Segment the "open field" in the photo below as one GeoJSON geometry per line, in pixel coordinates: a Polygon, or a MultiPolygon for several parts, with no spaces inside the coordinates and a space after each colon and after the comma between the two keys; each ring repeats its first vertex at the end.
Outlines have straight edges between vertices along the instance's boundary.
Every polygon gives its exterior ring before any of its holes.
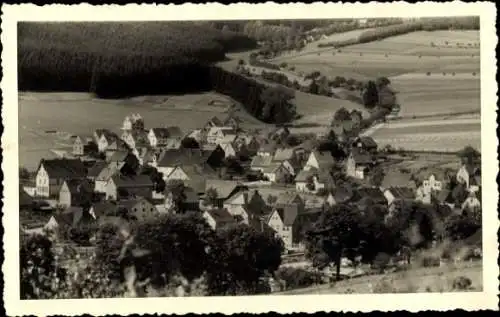
{"type": "MultiPolygon", "coordinates": [[[[421,31],[388,38],[384,40],[349,46],[336,51],[334,48],[301,52],[275,58],[273,62],[278,63],[284,61],[296,67],[297,71],[311,72],[317,70],[326,75],[350,77],[357,79],[363,79],[367,77],[387,76],[387,77],[416,72],[465,72],[479,72],[479,31],[443,31],[425,32],[421,31]]],[[[346,32],[352,34],[358,31],[346,32]]]]}
{"type": "Polygon", "coordinates": [[[301,119],[296,121],[296,123],[314,123],[320,125],[329,125],[335,112],[339,109],[343,107],[350,111],[355,109],[361,111],[362,111],[364,117],[369,115],[363,106],[348,100],[339,99],[296,91],[295,94],[295,99],[298,113],[304,115],[301,119]]]}
{"type": "Polygon", "coordinates": [[[401,148],[412,151],[423,151],[454,152],[458,151],[467,145],[471,145],[479,151],[481,150],[481,130],[480,119],[471,118],[467,119],[451,119],[413,121],[411,119],[385,123],[379,128],[373,131],[371,135],[380,146],[390,145],[396,148],[401,148]]]}
{"type": "Polygon", "coordinates": [[[400,115],[405,116],[455,113],[454,112],[476,111],[480,113],[480,76],[467,78],[455,77],[451,75],[444,76],[440,74],[435,76],[423,77],[402,76],[391,78],[392,87],[399,92],[397,97],[401,107],[400,115]]]}
{"type": "Polygon", "coordinates": [[[385,274],[360,277],[338,282],[334,285],[330,285],[326,284],[307,288],[274,293],[276,295],[322,294],[345,293],[353,293],[357,294],[376,293],[378,288],[380,293],[384,292],[384,287],[380,286],[386,283],[385,292],[397,292],[401,293],[420,292],[448,292],[452,291],[452,283],[454,278],[461,276],[471,279],[474,291],[480,291],[482,288],[483,275],[482,277],[482,264],[480,260],[479,262],[470,262],[461,263],[456,265],[452,264],[445,265],[441,267],[421,268],[414,269],[403,272],[385,274]]]}
{"type": "MultiPolygon", "coordinates": [[[[229,105],[234,102],[227,97],[216,93],[208,93],[192,94],[181,96],[152,96],[118,100],[95,99],[91,95],[84,93],[19,93],[19,136],[20,164],[30,169],[35,168],[42,157],[50,158],[55,156],[49,149],[66,149],[71,145],[69,136],[78,134],[91,135],[96,128],[107,128],[118,133],[124,117],[132,113],[140,113],[144,118],[147,127],[178,125],[186,132],[190,129],[201,128],[209,118],[215,115],[222,117],[229,108],[225,106],[206,106],[210,100],[221,100],[229,105]],[[59,133],[45,134],[45,130],[57,130],[59,133]]],[[[241,108],[237,108],[236,114],[244,120],[244,125],[264,125],[248,114],[241,108]]]]}

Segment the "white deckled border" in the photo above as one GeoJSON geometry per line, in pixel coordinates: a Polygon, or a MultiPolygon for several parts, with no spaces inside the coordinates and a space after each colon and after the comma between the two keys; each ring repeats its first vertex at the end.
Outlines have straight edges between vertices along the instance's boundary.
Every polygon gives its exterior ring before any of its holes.
{"type": "Polygon", "coordinates": [[[146,313],[182,314],[187,313],[221,313],[228,314],[241,312],[256,313],[273,311],[281,313],[329,311],[383,311],[406,310],[410,311],[463,309],[467,310],[488,309],[497,309],[498,279],[499,271],[496,263],[498,256],[497,232],[499,225],[497,212],[498,192],[495,178],[498,173],[495,105],[497,88],[495,77],[496,64],[495,53],[497,39],[494,25],[496,10],[494,3],[465,3],[456,1],[447,3],[425,2],[412,5],[404,2],[356,4],[333,4],[327,3],[278,5],[273,3],[259,4],[233,4],[228,6],[214,3],[203,5],[188,4],[182,5],[119,5],[92,6],[87,4],[38,6],[29,4],[2,6],[2,64],[4,75],[1,85],[3,96],[2,118],[4,127],[2,138],[3,155],[2,170],[4,174],[3,216],[5,261],[2,267],[5,281],[4,298],[7,315],[91,315],[146,313]],[[116,299],[19,301],[19,286],[18,151],[17,71],[16,21],[89,21],[200,20],[274,19],[315,18],[355,18],[396,16],[403,17],[467,16],[476,15],[481,16],[481,112],[483,191],[483,251],[484,255],[483,292],[436,294],[423,293],[417,294],[313,295],[236,297],[116,299]]]}

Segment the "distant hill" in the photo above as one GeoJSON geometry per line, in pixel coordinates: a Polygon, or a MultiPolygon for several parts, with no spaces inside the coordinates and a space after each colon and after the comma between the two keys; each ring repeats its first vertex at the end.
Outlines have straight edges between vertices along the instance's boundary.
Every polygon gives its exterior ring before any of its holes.
{"type": "Polygon", "coordinates": [[[199,90],[205,83],[196,80],[199,68],[204,65],[223,60],[226,52],[234,50],[251,49],[256,47],[256,42],[243,34],[217,30],[207,25],[189,22],[160,22],[60,22],[49,23],[23,22],[18,24],[18,65],[19,75],[18,82],[20,90],[51,91],[96,91],[104,85],[114,81],[124,92],[134,88],[139,91],[148,89],[163,93],[178,92],[185,90],[199,90]]]}

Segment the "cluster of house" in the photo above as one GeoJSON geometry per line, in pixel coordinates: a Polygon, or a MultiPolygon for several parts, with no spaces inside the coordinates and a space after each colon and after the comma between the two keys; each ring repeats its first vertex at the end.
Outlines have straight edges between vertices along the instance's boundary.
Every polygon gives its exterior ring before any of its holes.
{"type": "MultiPolygon", "coordinates": [[[[418,200],[427,203],[438,201],[443,204],[456,205],[454,193],[447,189],[445,175],[430,171],[405,181],[389,172],[379,188],[367,184],[377,163],[377,144],[371,137],[356,137],[351,140],[347,157],[339,161],[330,151],[319,151],[311,141],[292,148],[276,141],[289,135],[290,131],[284,127],[277,129],[264,138],[240,129],[240,120],[232,115],[223,120],[213,117],[200,129],[185,133],[178,127],[144,128],[144,120],[137,114],[125,118],[120,135],[105,129],[97,129],[91,137],[75,137],[72,158],[42,159],[36,172],[35,185],[23,188],[23,197],[28,193],[37,199],[48,202],[57,209],[46,223],[32,230],[52,229],[63,224],[72,228],[109,221],[141,221],[162,213],[172,212],[174,204],[172,187],[161,186],[161,182],[179,181],[184,184],[183,210],[199,211],[214,230],[232,223],[245,223],[259,230],[273,230],[283,241],[287,250],[302,249],[304,228],[312,224],[326,207],[342,203],[352,203],[361,207],[376,203],[394,207],[397,202],[418,200]],[[333,173],[333,168],[341,168],[346,176],[363,184],[354,189],[347,186],[338,186],[333,173]],[[205,195],[211,190],[216,192],[216,197],[205,195]]],[[[471,194],[462,203],[462,208],[478,206],[480,197],[480,168],[466,163],[456,172],[456,181],[471,194]]],[[[331,127],[338,137],[342,138],[345,124],[331,127]]]]}

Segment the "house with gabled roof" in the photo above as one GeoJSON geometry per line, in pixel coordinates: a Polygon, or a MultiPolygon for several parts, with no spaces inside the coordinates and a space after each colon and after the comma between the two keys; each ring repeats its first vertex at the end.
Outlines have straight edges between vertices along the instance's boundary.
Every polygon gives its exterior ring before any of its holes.
{"type": "Polygon", "coordinates": [[[334,165],[335,161],[333,157],[330,152],[326,151],[324,152],[315,151],[311,152],[308,159],[305,164],[304,169],[305,171],[313,169],[320,170],[327,170],[329,171],[332,167],[334,165]]]}
{"type": "Polygon", "coordinates": [[[300,168],[300,163],[295,151],[293,148],[281,148],[276,150],[273,157],[273,161],[276,162],[281,162],[288,169],[291,174],[291,175],[295,175],[297,170],[300,168]]]}
{"type": "Polygon", "coordinates": [[[470,213],[480,212],[481,210],[481,200],[480,202],[481,197],[481,193],[479,192],[470,191],[466,200],[462,203],[461,207],[462,211],[464,211],[470,213]]]}
{"type": "Polygon", "coordinates": [[[212,145],[220,144],[226,137],[226,139],[230,137],[231,136],[236,136],[237,132],[234,128],[230,127],[213,127],[208,131],[207,136],[207,143],[209,144],[214,144],[212,145]]]}
{"type": "Polygon", "coordinates": [[[222,180],[214,179],[207,179],[205,182],[205,193],[210,189],[214,189],[217,193],[217,201],[216,205],[220,207],[223,206],[223,203],[238,192],[246,189],[246,186],[245,186],[239,182],[235,181],[222,180]]]}
{"type": "MultiPolygon", "coordinates": [[[[173,171],[175,167],[179,166],[184,167],[194,165],[204,166],[207,165],[211,166],[211,159],[212,153],[198,149],[190,149],[180,148],[178,149],[170,149],[162,151],[157,160],[156,166],[154,165],[161,174],[162,172],[164,179],[173,171]]],[[[222,158],[224,157],[224,153],[222,151],[222,158]]]]}
{"type": "Polygon", "coordinates": [[[116,139],[109,144],[104,151],[105,155],[105,159],[108,160],[115,152],[120,151],[130,151],[130,148],[126,142],[120,139],[116,139]]]}
{"type": "Polygon", "coordinates": [[[480,164],[462,164],[456,174],[456,179],[458,183],[464,184],[469,191],[477,192],[481,184],[481,169],[480,164]]]}
{"type": "Polygon", "coordinates": [[[212,229],[215,230],[225,227],[229,225],[236,224],[236,220],[226,209],[222,208],[216,209],[208,209],[203,212],[203,217],[207,222],[212,229]]]}
{"type": "Polygon", "coordinates": [[[250,165],[250,169],[253,171],[261,171],[261,172],[272,165],[272,156],[260,156],[258,155],[253,157],[251,162],[250,165]]]}
{"type": "Polygon", "coordinates": [[[238,144],[241,143],[243,144],[249,156],[257,155],[256,154],[260,146],[259,142],[255,136],[250,134],[240,133],[237,138],[235,142],[238,144]]]}
{"type": "Polygon", "coordinates": [[[260,217],[267,210],[266,203],[263,198],[257,190],[251,190],[247,191],[241,191],[237,193],[224,202],[223,207],[228,210],[231,215],[240,217],[243,223],[249,224],[252,216],[260,217]]]}
{"type": "Polygon", "coordinates": [[[115,169],[126,169],[132,171],[136,171],[139,167],[140,166],[139,161],[136,156],[132,153],[128,151],[117,151],[113,153],[113,155],[109,157],[108,162],[110,168],[115,169]]]}
{"type": "Polygon", "coordinates": [[[345,186],[338,186],[340,187],[336,187],[329,191],[325,199],[325,201],[329,206],[333,206],[338,204],[342,204],[346,203],[351,200],[354,194],[352,188],[345,186]]]}
{"type": "Polygon", "coordinates": [[[269,139],[273,141],[278,142],[282,140],[285,140],[291,133],[288,127],[284,126],[277,128],[268,135],[269,139]]]}
{"type": "Polygon", "coordinates": [[[284,244],[285,250],[298,250],[302,249],[305,236],[305,232],[319,217],[321,213],[321,210],[314,209],[310,210],[305,210],[297,205],[290,205],[288,206],[275,208],[267,220],[267,225],[273,229],[278,237],[280,237],[284,244]]]}
{"type": "Polygon", "coordinates": [[[224,119],[223,124],[224,126],[228,126],[232,127],[236,130],[238,130],[240,125],[242,122],[242,120],[237,116],[230,114],[224,119]]]}
{"type": "Polygon", "coordinates": [[[293,177],[289,170],[283,163],[284,162],[273,162],[268,166],[263,168],[262,171],[263,175],[271,182],[276,183],[285,183],[290,181],[293,177]]]}
{"type": "Polygon", "coordinates": [[[378,145],[372,137],[368,136],[364,136],[355,138],[352,144],[353,147],[356,147],[368,152],[373,153],[377,151],[378,145]]]}
{"type": "Polygon", "coordinates": [[[136,157],[139,165],[142,166],[147,166],[152,164],[156,158],[157,154],[155,150],[149,147],[140,147],[132,150],[132,154],[136,157]]]}
{"type": "Polygon", "coordinates": [[[351,198],[351,202],[357,202],[365,198],[370,198],[374,205],[375,204],[384,205],[388,205],[388,202],[386,197],[383,192],[379,188],[375,187],[362,187],[355,189],[351,198]]]}
{"type": "Polygon", "coordinates": [[[104,161],[96,161],[92,166],[88,168],[87,179],[91,181],[91,182],[95,182],[96,179],[101,172],[108,166],[108,162],[104,161]]]}
{"type": "Polygon", "coordinates": [[[94,192],[99,193],[106,193],[106,188],[108,183],[112,176],[120,174],[122,169],[125,164],[126,163],[121,163],[117,165],[115,164],[109,164],[109,163],[102,169],[101,169],[95,178],[94,183],[94,192]]]}
{"type": "Polygon", "coordinates": [[[157,209],[150,199],[139,196],[134,198],[129,199],[121,200],[117,203],[117,208],[116,210],[118,214],[116,215],[124,218],[128,220],[137,221],[142,221],[147,220],[153,218],[159,214],[157,209]]]}
{"type": "Polygon", "coordinates": [[[128,176],[120,175],[113,175],[108,182],[106,186],[106,200],[115,200],[128,199],[138,197],[151,198],[154,185],[152,181],[148,175],[132,175],[128,176]]]}
{"type": "Polygon", "coordinates": [[[346,174],[351,177],[359,179],[364,179],[366,173],[370,171],[373,166],[375,165],[374,160],[371,154],[358,148],[353,148],[346,161],[346,174]]]}
{"type": "Polygon", "coordinates": [[[93,188],[89,181],[80,179],[71,179],[64,181],[59,192],[59,200],[58,204],[62,207],[67,208],[71,206],[82,206],[82,204],[89,203],[92,201],[93,195],[93,188]]]}
{"type": "Polygon", "coordinates": [[[81,207],[76,207],[72,206],[59,213],[53,215],[49,221],[51,229],[53,230],[59,227],[66,227],[69,231],[69,229],[81,228],[79,229],[95,227],[96,223],[95,219],[90,215],[88,211],[81,207]]]}
{"type": "Polygon", "coordinates": [[[410,188],[404,187],[391,187],[383,191],[386,198],[389,209],[389,212],[393,210],[396,203],[410,204],[411,202],[415,201],[416,196],[414,190],[410,188]]]}
{"type": "Polygon", "coordinates": [[[137,147],[147,146],[149,143],[148,136],[148,132],[144,130],[134,130],[130,131],[124,131],[122,134],[121,139],[132,149],[136,148],[137,147]]]}
{"type": "Polygon", "coordinates": [[[211,128],[219,128],[224,127],[224,123],[216,116],[215,116],[210,119],[209,119],[203,128],[203,131],[204,129],[207,133],[211,128]]]}
{"type": "Polygon", "coordinates": [[[40,197],[55,197],[58,195],[60,188],[65,180],[74,179],[84,179],[87,174],[87,169],[81,160],[77,159],[68,159],[65,158],[61,159],[41,160],[36,173],[36,195],[40,197]]]}
{"type": "Polygon", "coordinates": [[[97,152],[98,150],[97,144],[94,141],[92,136],[76,136],[73,141],[72,150],[72,154],[76,156],[81,156],[90,154],[94,154],[91,152],[97,152]]]}
{"type": "Polygon", "coordinates": [[[100,152],[104,152],[107,148],[110,145],[115,141],[119,139],[118,135],[115,133],[107,129],[96,129],[94,133],[94,138],[96,143],[97,143],[99,153],[100,152]]]}
{"type": "Polygon", "coordinates": [[[257,156],[268,156],[273,157],[276,150],[278,146],[277,145],[275,142],[265,142],[261,144],[257,151],[257,156]]]}
{"type": "Polygon", "coordinates": [[[169,131],[166,127],[161,127],[157,128],[151,128],[148,133],[149,146],[153,147],[160,147],[166,145],[168,137],[170,136],[169,131]]]}

